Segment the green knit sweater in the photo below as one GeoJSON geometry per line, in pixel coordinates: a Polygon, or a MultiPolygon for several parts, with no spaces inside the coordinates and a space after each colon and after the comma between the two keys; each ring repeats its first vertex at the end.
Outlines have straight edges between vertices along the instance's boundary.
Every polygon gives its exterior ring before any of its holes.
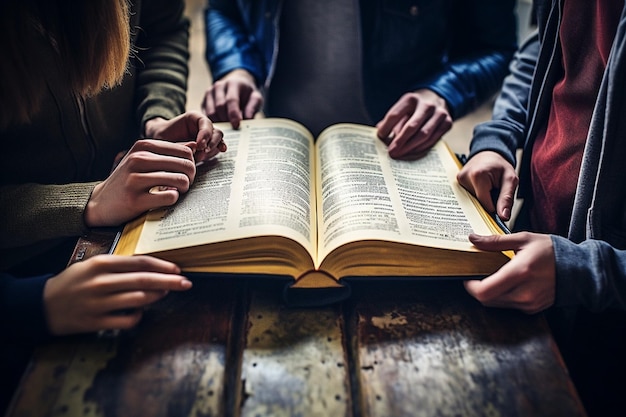
{"type": "Polygon", "coordinates": [[[135,48],[128,73],[120,86],[86,100],[69,93],[63,82],[63,69],[52,53],[50,43],[42,36],[39,50],[27,51],[40,57],[41,63],[49,72],[41,110],[32,116],[32,122],[26,125],[12,126],[0,133],[3,147],[0,156],[0,270],[5,270],[12,266],[34,257],[65,239],[78,237],[87,231],[83,216],[85,206],[95,185],[109,175],[116,153],[130,147],[141,135],[145,121],[158,116],[170,119],[184,112],[186,96],[189,24],[183,13],[185,3],[181,0],[134,0],[132,7],[131,26],[135,48]]]}

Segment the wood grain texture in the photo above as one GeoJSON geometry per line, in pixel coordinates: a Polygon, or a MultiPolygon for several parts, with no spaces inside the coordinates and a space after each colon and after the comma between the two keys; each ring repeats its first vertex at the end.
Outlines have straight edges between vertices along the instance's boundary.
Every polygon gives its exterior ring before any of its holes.
{"type": "Polygon", "coordinates": [[[439,282],[411,285],[396,284],[393,293],[390,286],[364,294],[356,303],[352,319],[354,367],[358,371],[356,389],[360,398],[358,415],[369,416],[581,416],[585,414],[545,323],[541,315],[529,316],[512,311],[484,308],[468,296],[459,282],[439,282]]]}
{"type": "Polygon", "coordinates": [[[242,366],[242,393],[241,416],[351,416],[349,377],[342,335],[342,319],[338,306],[323,308],[290,308],[283,305],[275,293],[257,291],[253,293],[247,321],[247,334],[242,366]]]}
{"type": "MultiPolygon", "coordinates": [[[[7,417],[78,416],[126,417],[205,416],[251,417],[270,416],[585,416],[583,409],[542,315],[529,316],[514,311],[484,308],[467,294],[459,281],[352,283],[353,297],[342,304],[317,308],[289,308],[281,298],[283,283],[194,276],[194,287],[188,292],[174,292],[144,311],[144,317],[135,330],[97,336],[89,335],[60,338],[38,349],[15,395],[7,417]]],[[[73,262],[108,250],[114,235],[98,233],[92,241],[87,237],[77,246],[73,262]]]]}
{"type": "Polygon", "coordinates": [[[17,416],[124,416],[222,416],[225,412],[227,400],[226,363],[229,359],[231,319],[236,289],[233,285],[198,279],[194,281],[194,288],[186,293],[173,293],[145,311],[141,324],[134,330],[112,335],[62,338],[40,349],[34,357],[15,396],[12,410],[6,415],[17,416]]]}

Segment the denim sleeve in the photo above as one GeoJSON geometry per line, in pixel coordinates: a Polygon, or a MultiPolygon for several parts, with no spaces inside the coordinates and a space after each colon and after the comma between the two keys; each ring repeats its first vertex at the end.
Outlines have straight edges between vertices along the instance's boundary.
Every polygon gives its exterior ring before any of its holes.
{"type": "Polygon", "coordinates": [[[206,47],[205,56],[214,81],[219,79],[229,72],[235,69],[245,69],[255,77],[258,85],[262,85],[267,76],[267,72],[261,52],[255,43],[253,34],[249,33],[246,28],[237,1],[231,0],[224,1],[212,0],[205,11],[205,25],[206,47]]]}
{"type": "Polygon", "coordinates": [[[452,27],[455,28],[451,36],[447,62],[439,73],[415,86],[415,88],[427,88],[434,91],[445,99],[454,119],[464,116],[495,94],[501,86],[504,78],[508,72],[508,65],[517,47],[517,29],[514,0],[471,0],[456,3],[452,17],[452,27]]]}

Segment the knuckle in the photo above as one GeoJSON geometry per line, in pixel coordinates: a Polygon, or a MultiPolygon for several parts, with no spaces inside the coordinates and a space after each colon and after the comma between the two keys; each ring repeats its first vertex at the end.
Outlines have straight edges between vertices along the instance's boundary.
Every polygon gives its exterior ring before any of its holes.
{"type": "Polygon", "coordinates": [[[145,271],[150,270],[150,267],[152,262],[152,258],[148,256],[142,255],[139,256],[134,256],[133,255],[132,260],[135,265],[135,267],[141,270],[145,271]]]}
{"type": "Polygon", "coordinates": [[[411,93],[406,93],[402,95],[400,100],[402,101],[415,102],[417,101],[417,96],[415,93],[409,92],[411,93]]]}
{"type": "Polygon", "coordinates": [[[107,268],[110,263],[110,257],[109,257],[105,255],[98,255],[89,259],[89,260],[93,267],[99,270],[102,270],[107,268]]]}
{"type": "Polygon", "coordinates": [[[399,118],[405,113],[402,109],[401,107],[393,107],[395,108],[390,109],[388,113],[387,112],[387,117],[385,117],[385,120],[391,119],[392,120],[399,118]]]}
{"type": "MultiPolygon", "coordinates": [[[[178,201],[179,195],[177,192],[171,192],[173,193],[168,193],[163,196],[162,197],[161,203],[165,206],[170,206],[174,204],[178,201]]],[[[180,190],[184,193],[186,191],[180,190]]]]}
{"type": "Polygon", "coordinates": [[[138,150],[129,154],[127,158],[127,163],[131,169],[135,168],[139,165],[144,163],[145,161],[149,159],[149,152],[145,150],[138,150]]]}
{"type": "Polygon", "coordinates": [[[135,277],[134,282],[135,287],[139,290],[134,294],[132,298],[136,300],[140,299],[145,297],[145,293],[141,290],[148,288],[151,283],[150,277],[145,273],[140,273],[135,277]]]}
{"type": "Polygon", "coordinates": [[[149,139],[139,139],[133,144],[132,149],[134,151],[139,151],[149,149],[151,142],[149,139]]]}
{"type": "Polygon", "coordinates": [[[230,107],[230,106],[239,104],[239,97],[235,94],[229,94],[226,99],[225,102],[226,105],[230,107]]]}
{"type": "Polygon", "coordinates": [[[119,328],[122,329],[126,330],[130,329],[134,327],[138,324],[142,317],[142,313],[143,312],[139,311],[138,312],[128,316],[123,319],[125,320],[121,320],[119,324],[119,328]]]}
{"type": "Polygon", "coordinates": [[[183,154],[183,163],[185,164],[189,164],[193,165],[193,156],[194,152],[191,147],[181,143],[179,146],[183,154]]]}
{"type": "Polygon", "coordinates": [[[178,185],[177,189],[178,188],[185,188],[185,189],[189,188],[190,184],[190,180],[189,176],[184,173],[179,173],[175,175],[175,181],[178,185]]]}
{"type": "Polygon", "coordinates": [[[517,297],[516,301],[521,305],[525,307],[525,308],[532,309],[536,308],[535,303],[536,305],[536,299],[530,291],[522,291],[517,297]]]}
{"type": "Polygon", "coordinates": [[[486,288],[478,288],[476,289],[475,289],[473,294],[476,299],[481,303],[484,304],[488,304],[492,301],[492,297],[489,290],[486,288]]]}

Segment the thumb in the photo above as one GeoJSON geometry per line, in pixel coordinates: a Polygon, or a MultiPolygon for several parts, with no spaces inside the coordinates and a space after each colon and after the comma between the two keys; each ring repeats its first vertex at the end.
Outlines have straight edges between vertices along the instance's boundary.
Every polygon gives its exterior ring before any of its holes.
{"type": "Polygon", "coordinates": [[[497,211],[500,216],[505,220],[510,220],[514,199],[517,184],[511,181],[504,181],[501,187],[499,195],[497,198],[497,211]]]}
{"type": "Polygon", "coordinates": [[[517,251],[522,247],[526,240],[522,240],[518,232],[517,234],[503,235],[489,235],[489,236],[474,234],[470,234],[468,237],[471,243],[478,249],[488,251],[506,251],[510,250],[517,251]]]}

